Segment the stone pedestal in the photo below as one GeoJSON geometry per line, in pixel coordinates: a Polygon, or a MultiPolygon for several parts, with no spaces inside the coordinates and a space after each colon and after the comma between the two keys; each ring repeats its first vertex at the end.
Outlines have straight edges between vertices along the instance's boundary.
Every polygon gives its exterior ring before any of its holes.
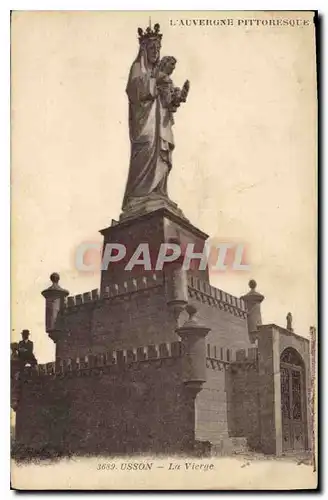
{"type": "MultiPolygon", "coordinates": [[[[147,212],[141,215],[138,211],[123,213],[120,222],[113,221],[111,226],[100,231],[104,238],[103,252],[107,244],[121,244],[125,246],[126,250],[126,254],[124,258],[116,262],[110,262],[106,269],[102,269],[101,282],[101,290],[108,286],[130,280],[141,275],[153,274],[155,269],[160,247],[162,243],[168,243],[173,240],[179,242],[183,254],[187,244],[191,243],[194,244],[194,252],[202,252],[208,235],[195,227],[183,216],[173,209],[168,209],[166,205],[154,211],[147,212]],[[148,245],[151,264],[151,269],[145,269],[144,265],[136,265],[130,270],[124,269],[139,245],[144,243],[148,245]]],[[[208,269],[203,270],[194,270],[194,274],[205,281],[209,281],[208,273],[208,269]]],[[[200,260],[194,259],[193,265],[198,266],[200,260]]]]}
{"type": "Polygon", "coordinates": [[[137,218],[143,215],[162,209],[166,209],[178,217],[183,219],[188,222],[189,222],[182,211],[175,202],[172,201],[167,197],[162,196],[158,194],[153,193],[144,198],[135,198],[129,205],[122,213],[119,218],[120,222],[137,218]]]}

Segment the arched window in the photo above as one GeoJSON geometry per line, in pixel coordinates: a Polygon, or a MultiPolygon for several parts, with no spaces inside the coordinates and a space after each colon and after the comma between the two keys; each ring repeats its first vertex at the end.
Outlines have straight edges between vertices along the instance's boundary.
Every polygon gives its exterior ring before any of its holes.
{"type": "Polygon", "coordinates": [[[298,352],[293,348],[288,348],[283,351],[283,352],[281,356],[281,362],[297,366],[303,367],[303,362],[302,358],[298,352]]]}

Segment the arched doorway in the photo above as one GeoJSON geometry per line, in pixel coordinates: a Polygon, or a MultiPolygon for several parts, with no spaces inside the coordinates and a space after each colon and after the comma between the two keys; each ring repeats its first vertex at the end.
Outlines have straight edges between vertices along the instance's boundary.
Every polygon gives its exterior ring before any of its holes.
{"type": "Polygon", "coordinates": [[[307,432],[306,409],[305,371],[303,360],[298,352],[292,348],[288,348],[283,351],[280,360],[281,382],[281,400],[282,422],[282,445],[283,451],[299,450],[303,450],[307,448],[307,432]]]}

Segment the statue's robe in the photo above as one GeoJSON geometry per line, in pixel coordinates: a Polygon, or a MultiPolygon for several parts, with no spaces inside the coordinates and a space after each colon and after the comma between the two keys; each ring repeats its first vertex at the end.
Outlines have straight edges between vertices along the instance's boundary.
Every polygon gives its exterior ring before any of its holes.
{"type": "Polygon", "coordinates": [[[126,91],[129,99],[129,127],[131,147],[131,153],[129,171],[123,203],[123,211],[136,199],[146,197],[153,193],[167,196],[167,179],[171,166],[171,153],[174,147],[171,122],[163,119],[164,111],[156,89],[156,80],[152,73],[152,69],[147,64],[147,58],[145,50],[141,49],[131,68],[126,91]]]}

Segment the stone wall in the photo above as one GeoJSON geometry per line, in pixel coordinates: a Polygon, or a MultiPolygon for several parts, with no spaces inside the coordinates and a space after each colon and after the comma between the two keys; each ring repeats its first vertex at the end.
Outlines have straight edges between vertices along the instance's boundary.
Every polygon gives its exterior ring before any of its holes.
{"type": "Polygon", "coordinates": [[[162,342],[173,342],[179,339],[174,330],[175,330],[174,318],[168,309],[163,274],[159,272],[147,277],[143,277],[107,287],[101,295],[94,294],[96,300],[86,299],[86,294],[68,298],[67,302],[58,320],[61,331],[60,338],[57,344],[56,357],[64,359],[70,357],[84,356],[88,354],[103,352],[107,349],[126,349],[132,345],[137,346],[148,344],[158,344],[162,342]]]}
{"type": "MultiPolygon", "coordinates": [[[[142,345],[154,343],[171,342],[178,340],[175,330],[176,325],[172,313],[167,306],[168,296],[166,285],[167,277],[164,272],[158,271],[150,274],[112,284],[101,292],[95,290],[74,296],[68,297],[57,321],[60,332],[56,350],[57,358],[75,357],[100,352],[109,349],[123,349],[133,345],[142,345]]],[[[212,345],[217,344],[218,348],[246,348],[251,346],[248,335],[246,313],[246,307],[243,301],[210,285],[189,273],[188,282],[189,301],[197,307],[199,320],[211,329],[207,339],[212,345]]]]}
{"type": "Polygon", "coordinates": [[[58,449],[65,452],[86,453],[126,454],[145,452],[177,452],[185,448],[193,437],[194,418],[192,401],[182,383],[180,344],[176,343],[171,345],[151,346],[137,351],[109,353],[106,358],[99,356],[73,362],[50,363],[45,366],[40,366],[38,375],[25,375],[17,416],[17,443],[36,450],[44,447],[58,449]]]}
{"type": "Polygon", "coordinates": [[[207,344],[207,380],[196,400],[196,438],[200,440],[207,440],[216,445],[224,451],[224,443],[228,442],[228,438],[245,438],[248,448],[257,450],[260,446],[259,380],[258,373],[257,348],[251,348],[247,350],[221,348],[215,345],[207,344]]]}
{"type": "Polygon", "coordinates": [[[222,365],[219,369],[207,368],[207,380],[203,387],[202,391],[197,395],[196,402],[196,422],[195,431],[196,439],[202,441],[209,441],[214,444],[220,444],[228,435],[227,406],[227,393],[225,389],[226,371],[226,367],[222,365]]]}
{"type": "Polygon", "coordinates": [[[228,421],[229,435],[236,437],[243,437],[247,439],[247,445],[250,450],[260,450],[261,446],[261,434],[260,429],[261,427],[260,414],[259,374],[258,370],[257,353],[255,349],[250,349],[246,354],[245,359],[241,359],[232,363],[227,379],[226,387],[227,387],[229,405],[228,406],[228,421]]]}
{"type": "Polygon", "coordinates": [[[208,283],[190,275],[188,276],[188,291],[190,302],[194,304],[198,311],[197,315],[202,322],[211,329],[207,338],[208,343],[213,345],[217,344],[221,348],[226,348],[239,349],[251,347],[251,343],[248,335],[246,306],[244,301],[213,286],[208,283]]]}

